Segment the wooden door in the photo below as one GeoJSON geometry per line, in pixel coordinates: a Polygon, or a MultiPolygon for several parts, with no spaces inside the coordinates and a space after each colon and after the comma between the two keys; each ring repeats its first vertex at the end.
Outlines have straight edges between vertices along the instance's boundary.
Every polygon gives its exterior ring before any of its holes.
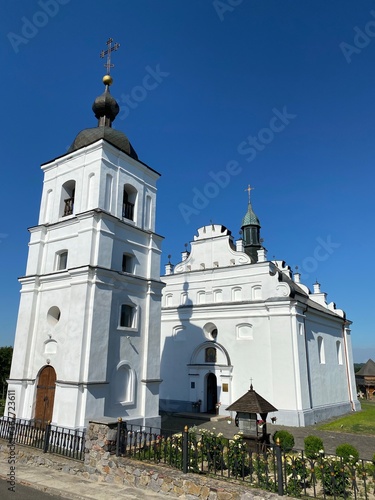
{"type": "Polygon", "coordinates": [[[55,393],[56,373],[53,367],[49,366],[46,366],[40,371],[38,379],[36,398],[35,413],[34,417],[37,424],[44,426],[47,422],[52,420],[55,393]]]}

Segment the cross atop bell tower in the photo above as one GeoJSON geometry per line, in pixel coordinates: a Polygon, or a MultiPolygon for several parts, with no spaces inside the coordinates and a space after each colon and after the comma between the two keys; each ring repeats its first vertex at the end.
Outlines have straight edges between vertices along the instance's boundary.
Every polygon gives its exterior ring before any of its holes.
{"type": "Polygon", "coordinates": [[[114,64],[111,63],[111,54],[113,51],[117,51],[120,46],[120,44],[119,43],[115,43],[112,47],[113,39],[109,38],[106,43],[107,47],[109,47],[105,50],[101,51],[100,55],[101,59],[107,56],[107,60],[105,64],[104,63],[104,67],[106,67],[107,73],[107,75],[110,75],[110,71],[113,66],[114,68],[114,64]]]}
{"type": "Polygon", "coordinates": [[[244,190],[248,192],[248,202],[250,205],[251,201],[251,191],[255,189],[255,188],[250,186],[250,183],[247,188],[244,190]]]}

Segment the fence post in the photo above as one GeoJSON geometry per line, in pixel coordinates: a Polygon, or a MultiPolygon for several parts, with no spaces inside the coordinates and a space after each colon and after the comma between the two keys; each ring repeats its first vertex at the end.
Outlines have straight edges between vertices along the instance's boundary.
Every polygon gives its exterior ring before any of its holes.
{"type": "Polygon", "coordinates": [[[48,451],[50,437],[51,427],[51,423],[52,422],[48,421],[45,430],[44,442],[43,451],[45,453],[49,452],[48,451]]]}
{"type": "Polygon", "coordinates": [[[183,464],[182,462],[183,469],[183,473],[188,473],[188,428],[187,424],[184,428],[182,435],[183,439],[182,440],[182,456],[183,464]]]}
{"type": "Polygon", "coordinates": [[[282,456],[280,444],[280,439],[276,438],[275,452],[276,456],[277,466],[277,475],[278,489],[278,493],[279,497],[284,495],[283,480],[282,459],[282,456]]]}
{"type": "Polygon", "coordinates": [[[120,416],[118,419],[117,425],[116,444],[116,456],[119,457],[121,453],[120,450],[121,437],[122,423],[122,419],[120,416]]]}

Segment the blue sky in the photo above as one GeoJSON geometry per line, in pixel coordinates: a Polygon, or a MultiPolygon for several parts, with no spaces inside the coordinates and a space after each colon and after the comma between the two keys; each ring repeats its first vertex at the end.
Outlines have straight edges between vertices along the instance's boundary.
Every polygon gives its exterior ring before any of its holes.
{"type": "Polygon", "coordinates": [[[270,259],[285,260],[293,269],[298,266],[304,283],[311,288],[317,278],[329,302],[334,301],[352,321],[352,339],[357,363],[375,357],[375,339],[371,313],[374,303],[372,268],[374,199],[375,105],[375,5],[373,1],[279,0],[105,0],[2,0],[0,21],[2,76],[0,83],[2,99],[2,140],[0,253],[1,263],[0,345],[13,344],[20,288],[17,278],[25,273],[29,227],[37,224],[42,183],[41,164],[63,154],[81,129],[97,125],[91,109],[92,101],[102,92],[103,60],[98,57],[109,36],[122,45],[113,57],[113,84],[111,91],[122,108],[113,126],[126,133],[141,159],[163,175],[158,183],[157,231],[164,236],[162,263],[179,261],[181,252],[200,226],[212,222],[227,226],[236,238],[247,206],[246,186],[251,183],[253,207],[262,224],[261,234],[270,259]]]}

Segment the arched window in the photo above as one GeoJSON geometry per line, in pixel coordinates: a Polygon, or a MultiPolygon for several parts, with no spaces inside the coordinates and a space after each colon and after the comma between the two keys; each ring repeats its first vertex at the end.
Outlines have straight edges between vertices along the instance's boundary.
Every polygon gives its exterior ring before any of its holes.
{"type": "Polygon", "coordinates": [[[342,353],[342,345],[340,341],[338,340],[336,343],[336,348],[337,358],[338,364],[342,365],[343,364],[342,353]]]}
{"type": "Polygon", "coordinates": [[[111,211],[112,201],[112,189],[113,179],[112,175],[108,174],[106,174],[105,195],[104,206],[104,210],[108,211],[109,212],[111,211]]]}
{"type": "Polygon", "coordinates": [[[262,298],[261,295],[261,286],[257,285],[252,288],[252,300],[258,300],[262,298]]]}
{"type": "Polygon", "coordinates": [[[53,190],[51,189],[50,188],[47,192],[46,196],[45,209],[44,218],[44,222],[47,223],[51,221],[52,215],[52,200],[53,190]]]}
{"type": "Polygon", "coordinates": [[[182,292],[181,294],[180,301],[180,305],[186,305],[188,300],[188,296],[187,292],[182,292]]]}
{"type": "Polygon", "coordinates": [[[222,291],[221,289],[218,289],[214,290],[213,294],[214,298],[214,302],[222,302],[222,291]]]}
{"type": "Polygon", "coordinates": [[[119,326],[122,328],[135,328],[135,323],[136,309],[133,305],[123,304],[122,303],[120,310],[120,315],[119,326]]]}
{"type": "Polygon", "coordinates": [[[318,340],[318,344],[319,362],[321,364],[325,364],[325,354],[323,337],[319,336],[317,340],[318,340]]]}
{"type": "Polygon", "coordinates": [[[151,229],[151,219],[152,201],[151,196],[147,195],[146,197],[145,210],[145,229],[151,229]]]}
{"type": "Polygon", "coordinates": [[[122,217],[126,219],[134,221],[134,210],[136,201],[137,193],[136,189],[132,186],[125,183],[123,193],[123,200],[122,217]]]}
{"type": "Polygon", "coordinates": [[[236,287],[232,289],[232,301],[241,301],[242,299],[242,291],[241,287],[236,287]]]}
{"type": "Polygon", "coordinates": [[[120,362],[117,366],[115,377],[113,382],[114,386],[113,390],[114,402],[118,404],[129,404],[134,402],[135,386],[135,373],[128,362],[120,362]]]}
{"type": "Polygon", "coordinates": [[[93,208],[93,206],[95,198],[94,194],[95,182],[95,173],[90,173],[88,177],[87,190],[87,203],[86,208],[88,209],[93,208]]]}
{"type": "Polygon", "coordinates": [[[197,292],[197,303],[200,304],[204,304],[206,301],[206,296],[205,291],[201,291],[203,290],[197,292]]]}
{"type": "Polygon", "coordinates": [[[253,340],[253,325],[249,323],[245,323],[241,324],[238,324],[236,327],[237,339],[242,340],[253,340]]]}
{"type": "Polygon", "coordinates": [[[186,329],[183,325],[179,325],[173,328],[173,340],[177,342],[180,341],[185,341],[186,339],[186,329]]]}
{"type": "Polygon", "coordinates": [[[165,305],[166,307],[170,307],[172,306],[172,302],[173,294],[170,293],[165,296],[165,305]]]}
{"type": "Polygon", "coordinates": [[[71,215],[74,213],[75,188],[76,183],[73,179],[64,183],[62,187],[61,204],[61,212],[63,217],[71,215]]]}

